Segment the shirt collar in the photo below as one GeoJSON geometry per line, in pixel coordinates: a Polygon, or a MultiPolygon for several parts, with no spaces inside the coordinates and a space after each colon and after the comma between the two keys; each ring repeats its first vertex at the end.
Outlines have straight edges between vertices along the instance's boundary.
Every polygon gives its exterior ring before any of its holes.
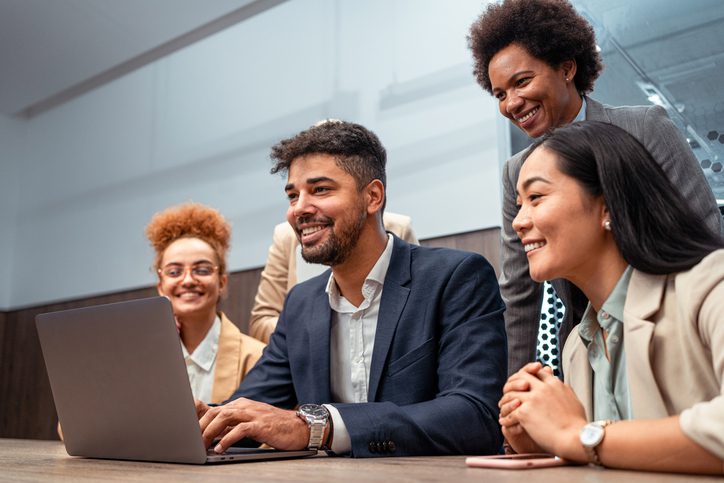
{"type": "MultiPolygon", "coordinates": [[[[391,234],[387,234],[388,240],[384,250],[366,277],[362,289],[362,293],[364,300],[360,306],[354,310],[361,310],[368,307],[371,300],[378,291],[378,288],[383,286],[384,282],[391,260],[394,242],[394,238],[391,234]]],[[[348,301],[342,296],[334,279],[334,273],[332,272],[329,277],[325,291],[328,295],[330,305],[332,309],[338,312],[345,312],[349,311],[348,304],[343,303],[348,301]]]]}
{"type": "Polygon", "coordinates": [[[633,268],[629,265],[624,271],[614,288],[602,306],[600,311],[597,314],[589,302],[579,327],[579,333],[586,345],[592,341],[594,335],[599,328],[609,325],[612,318],[623,323],[623,315],[627,292],[633,268]]]}
{"type": "Polygon", "coordinates": [[[586,101],[585,96],[581,96],[582,102],[582,104],[580,109],[577,115],[574,119],[573,122],[578,122],[587,120],[586,119],[586,107],[587,105],[586,101]]]}
{"type": "Polygon", "coordinates": [[[209,371],[215,360],[218,348],[218,341],[220,335],[221,323],[219,316],[217,315],[211,327],[202,341],[190,355],[182,343],[182,350],[185,359],[190,359],[198,366],[205,371],[209,371]]]}

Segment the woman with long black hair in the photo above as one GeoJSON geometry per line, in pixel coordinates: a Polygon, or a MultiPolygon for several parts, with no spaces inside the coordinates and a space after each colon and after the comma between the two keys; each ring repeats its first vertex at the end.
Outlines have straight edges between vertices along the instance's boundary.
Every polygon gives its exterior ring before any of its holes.
{"type": "Polygon", "coordinates": [[[516,452],[547,451],[567,459],[619,468],[678,472],[723,473],[724,461],[724,240],[704,227],[704,219],[696,214],[645,148],[632,136],[615,125],[592,121],[563,126],[534,143],[524,159],[517,185],[518,214],[512,223],[527,255],[532,280],[565,279],[579,287],[590,301],[582,320],[567,339],[562,359],[566,384],[537,362],[529,364],[508,379],[501,402],[500,422],[508,442],[516,452]]]}

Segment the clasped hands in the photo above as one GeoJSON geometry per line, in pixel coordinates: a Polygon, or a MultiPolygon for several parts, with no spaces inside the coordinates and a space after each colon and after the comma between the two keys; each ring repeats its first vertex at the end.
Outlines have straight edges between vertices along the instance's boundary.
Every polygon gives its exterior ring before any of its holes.
{"type": "Polygon", "coordinates": [[[586,462],[587,458],[579,437],[580,430],[587,422],[584,408],[569,385],[565,384],[554,375],[550,367],[544,367],[538,362],[528,364],[509,377],[503,389],[503,396],[498,404],[500,409],[499,423],[502,427],[503,434],[508,442],[517,453],[534,453],[547,452],[572,461],[586,462]]]}
{"type": "Polygon", "coordinates": [[[295,411],[280,409],[270,405],[243,398],[240,398],[221,406],[211,407],[200,401],[195,401],[197,414],[205,447],[209,447],[216,438],[222,436],[214,448],[215,453],[223,453],[235,442],[247,437],[277,449],[288,450],[306,449],[309,441],[310,433],[307,423],[297,416],[295,411]]]}

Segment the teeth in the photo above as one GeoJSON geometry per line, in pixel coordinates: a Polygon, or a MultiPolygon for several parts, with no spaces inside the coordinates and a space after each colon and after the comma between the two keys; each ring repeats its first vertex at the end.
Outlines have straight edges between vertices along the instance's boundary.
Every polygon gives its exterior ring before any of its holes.
{"type": "Polygon", "coordinates": [[[184,292],[179,295],[180,298],[186,298],[186,299],[190,298],[194,298],[199,296],[199,294],[194,292],[184,292]]]}
{"type": "Polygon", "coordinates": [[[526,121],[536,114],[539,109],[539,107],[537,107],[524,116],[516,119],[517,122],[522,123],[526,121]]]}
{"type": "Polygon", "coordinates": [[[302,231],[302,235],[305,236],[312,234],[323,229],[325,227],[321,226],[314,226],[316,227],[312,227],[304,228],[302,231]]]}
{"type": "Polygon", "coordinates": [[[525,244],[524,247],[526,253],[537,248],[543,247],[546,243],[544,242],[537,242],[533,243],[525,244]]]}

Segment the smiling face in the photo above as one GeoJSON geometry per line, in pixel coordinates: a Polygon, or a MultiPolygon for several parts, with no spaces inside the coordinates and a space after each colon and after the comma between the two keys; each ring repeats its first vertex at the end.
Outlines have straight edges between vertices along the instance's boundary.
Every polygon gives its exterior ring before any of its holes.
{"type": "Polygon", "coordinates": [[[587,193],[578,181],[560,171],[558,167],[558,155],[544,147],[538,147],[527,159],[521,169],[517,186],[520,209],[512,224],[524,246],[528,260],[531,279],[541,282],[563,277],[576,283],[581,280],[590,280],[600,273],[601,254],[616,250],[613,239],[603,226],[609,216],[602,196],[593,196],[587,193]]]}
{"type": "Polygon", "coordinates": [[[572,122],[580,110],[582,101],[573,81],[576,69],[575,61],[566,61],[556,68],[533,56],[524,47],[514,43],[500,50],[490,61],[488,71],[492,86],[493,94],[498,101],[501,114],[531,137],[537,138],[553,128],[572,122]]]}
{"type": "Polygon", "coordinates": [[[226,285],[227,279],[226,274],[220,275],[218,271],[219,260],[213,248],[206,242],[197,238],[180,238],[171,243],[165,250],[161,259],[160,266],[159,282],[157,286],[159,294],[170,299],[174,314],[179,319],[187,319],[192,318],[206,321],[215,313],[217,304],[226,285]],[[171,276],[164,275],[164,272],[175,275],[171,276]]]}
{"type": "Polygon", "coordinates": [[[288,182],[285,189],[290,203],[287,213],[287,220],[294,229],[302,247],[302,256],[308,262],[333,266],[341,264],[347,260],[356,247],[368,216],[367,205],[364,192],[359,191],[354,178],[338,166],[333,156],[325,154],[311,154],[294,159],[289,169],[288,182]]]}

